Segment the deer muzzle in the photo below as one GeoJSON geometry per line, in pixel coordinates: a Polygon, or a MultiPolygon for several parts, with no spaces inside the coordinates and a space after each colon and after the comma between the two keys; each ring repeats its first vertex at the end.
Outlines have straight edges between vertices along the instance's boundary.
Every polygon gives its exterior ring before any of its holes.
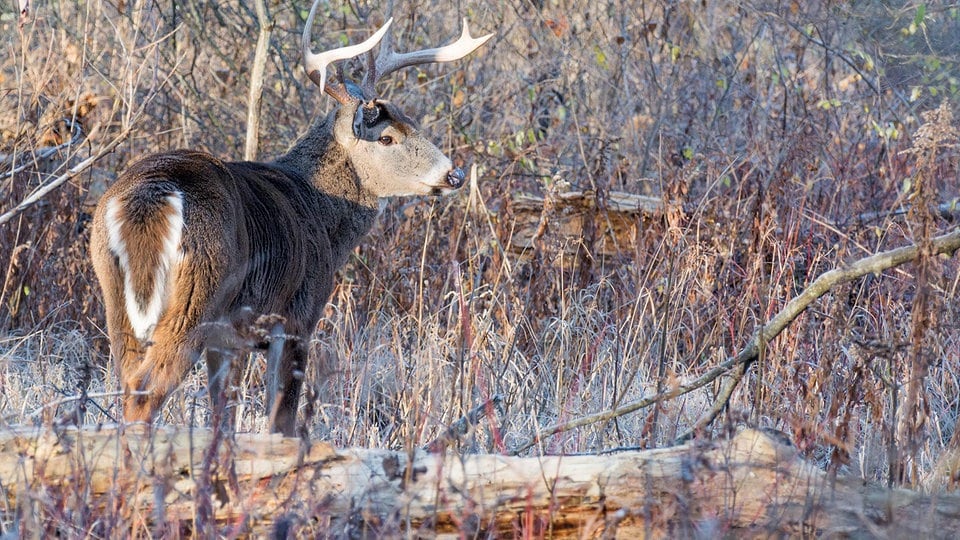
{"type": "Polygon", "coordinates": [[[465,180],[465,174],[463,170],[459,168],[455,168],[448,172],[446,176],[446,180],[449,186],[455,189],[460,188],[463,184],[465,180]]]}

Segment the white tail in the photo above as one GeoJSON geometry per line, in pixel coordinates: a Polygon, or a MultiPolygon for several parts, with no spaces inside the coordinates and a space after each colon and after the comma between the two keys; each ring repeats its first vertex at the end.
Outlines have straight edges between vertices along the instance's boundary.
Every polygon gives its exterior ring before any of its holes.
{"type": "Polygon", "coordinates": [[[465,24],[462,38],[447,47],[406,54],[393,53],[386,38],[389,21],[365,43],[317,54],[310,52],[310,29],[317,6],[315,2],[303,34],[304,65],[310,78],[340,103],[336,110],[315,123],[286,154],[269,163],[223,162],[204,152],[181,150],[149,156],[131,166],[103,196],[94,215],[90,251],[103,292],[112,351],[125,392],[124,415],[128,421],[151,421],[170,393],[178,386],[204,351],[210,378],[210,394],[215,407],[224,404],[221,396],[232,333],[223,332],[223,322],[241,329],[259,315],[275,315],[279,323],[272,328],[268,354],[267,403],[271,408],[270,429],[293,436],[309,340],[332,289],[334,274],[373,224],[382,196],[445,194],[460,187],[465,177],[395,106],[376,97],[376,80],[397,69],[416,64],[453,61],[468,55],[491,37],[471,38],[465,24]],[[342,80],[327,82],[328,64],[368,53],[368,69],[359,95],[350,92],[342,80]],[[382,40],[381,51],[375,63],[370,50],[382,40]]]}

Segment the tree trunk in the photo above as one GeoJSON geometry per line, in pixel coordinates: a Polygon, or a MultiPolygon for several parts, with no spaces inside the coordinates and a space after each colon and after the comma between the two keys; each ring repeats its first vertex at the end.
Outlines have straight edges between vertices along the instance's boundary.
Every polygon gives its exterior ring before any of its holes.
{"type": "Polygon", "coordinates": [[[15,511],[21,537],[40,536],[54,532],[113,532],[128,527],[134,535],[194,534],[334,536],[365,537],[466,532],[466,536],[635,537],[752,536],[960,537],[960,495],[926,496],[906,490],[889,490],[847,478],[832,479],[818,468],[800,459],[792,446],[760,431],[746,429],[730,440],[613,454],[527,457],[414,453],[412,463],[406,453],[374,449],[335,449],[321,442],[307,447],[298,439],[241,433],[228,442],[209,430],[184,428],[128,429],[50,430],[30,428],[0,430],[0,486],[7,504],[0,511],[4,523],[11,523],[15,511]]]}

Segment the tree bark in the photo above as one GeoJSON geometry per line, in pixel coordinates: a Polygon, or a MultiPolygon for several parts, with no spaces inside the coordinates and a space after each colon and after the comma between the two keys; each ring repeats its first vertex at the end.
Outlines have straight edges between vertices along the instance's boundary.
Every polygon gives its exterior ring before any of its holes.
{"type": "Polygon", "coordinates": [[[253,65],[251,72],[250,89],[248,99],[248,110],[244,154],[244,160],[253,161],[257,159],[259,144],[260,113],[265,69],[266,64],[270,38],[272,32],[273,24],[267,14],[265,0],[254,0],[259,30],[253,65]]]}
{"type": "Polygon", "coordinates": [[[960,495],[933,496],[865,484],[854,478],[834,478],[799,457],[791,444],[761,431],[746,428],[731,440],[691,443],[676,447],[611,454],[527,457],[433,454],[418,450],[413,454],[377,449],[335,449],[321,442],[306,447],[300,439],[239,433],[231,442],[208,430],[183,428],[129,429],[69,429],[57,432],[34,428],[0,429],[0,488],[6,502],[0,514],[17,511],[21,537],[50,531],[52,519],[66,515],[64,507],[84,508],[89,514],[83,523],[114,523],[137,534],[163,535],[171,530],[200,534],[209,529],[232,535],[286,534],[373,537],[409,533],[429,535],[464,532],[469,536],[632,537],[750,536],[960,537],[960,495]]]}

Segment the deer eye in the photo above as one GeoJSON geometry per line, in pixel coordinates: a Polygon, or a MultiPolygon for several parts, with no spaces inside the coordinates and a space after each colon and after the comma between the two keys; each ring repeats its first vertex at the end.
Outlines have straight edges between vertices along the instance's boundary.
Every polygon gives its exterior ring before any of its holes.
{"type": "Polygon", "coordinates": [[[388,146],[394,143],[394,141],[393,137],[389,136],[383,136],[378,139],[379,143],[385,146],[388,146]]]}

